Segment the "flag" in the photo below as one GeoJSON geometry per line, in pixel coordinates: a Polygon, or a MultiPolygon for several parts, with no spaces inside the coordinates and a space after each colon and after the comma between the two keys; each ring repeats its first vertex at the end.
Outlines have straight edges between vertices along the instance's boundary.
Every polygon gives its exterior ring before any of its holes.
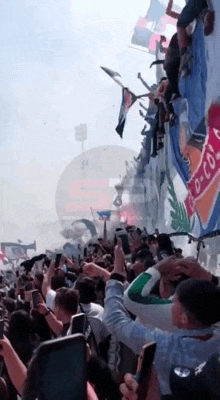
{"type": "Polygon", "coordinates": [[[105,67],[102,67],[101,65],[101,67],[110,77],[115,78],[113,77],[117,76],[121,77],[121,75],[117,72],[111,70],[105,67]]]}
{"type": "Polygon", "coordinates": [[[116,128],[116,131],[122,139],[124,127],[127,113],[131,106],[133,105],[137,98],[137,96],[136,96],[126,88],[123,88],[122,91],[122,102],[119,115],[119,119],[118,124],[116,128]]]}
{"type": "Polygon", "coordinates": [[[111,210],[104,210],[102,211],[96,211],[98,216],[99,220],[110,220],[111,214],[111,210]]]}
{"type": "Polygon", "coordinates": [[[110,68],[102,67],[101,65],[101,69],[105,72],[118,84],[122,87],[124,87],[123,84],[115,77],[121,77],[121,75],[119,73],[109,69],[110,68]]]}
{"type": "Polygon", "coordinates": [[[27,258],[27,251],[28,249],[32,249],[36,251],[36,242],[35,242],[28,244],[8,242],[1,242],[1,250],[4,254],[9,260],[14,260],[22,258],[27,258]]]}
{"type": "Polygon", "coordinates": [[[158,23],[164,14],[165,14],[166,10],[164,5],[162,1],[158,0],[151,0],[151,2],[148,11],[146,15],[147,18],[158,23]]]}
{"type": "Polygon", "coordinates": [[[166,11],[163,0],[151,0],[151,4],[145,17],[139,17],[139,18],[135,26],[133,35],[131,39],[131,43],[137,45],[147,48],[149,52],[154,54],[156,50],[156,42],[160,40],[160,35],[165,36],[166,41],[162,46],[167,47],[172,36],[176,31],[176,20],[166,15],[166,11]]]}

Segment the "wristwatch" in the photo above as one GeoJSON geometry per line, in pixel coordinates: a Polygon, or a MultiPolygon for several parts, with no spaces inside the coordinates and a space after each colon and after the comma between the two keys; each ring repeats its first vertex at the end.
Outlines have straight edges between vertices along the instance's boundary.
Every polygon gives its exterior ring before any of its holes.
{"type": "Polygon", "coordinates": [[[51,311],[50,308],[47,308],[47,310],[43,315],[43,316],[47,316],[51,311]]]}

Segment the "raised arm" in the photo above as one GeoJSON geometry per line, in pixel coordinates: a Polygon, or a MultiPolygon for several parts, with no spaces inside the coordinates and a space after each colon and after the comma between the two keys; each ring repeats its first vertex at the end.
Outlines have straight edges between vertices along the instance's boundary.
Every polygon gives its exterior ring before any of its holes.
{"type": "Polygon", "coordinates": [[[172,11],[173,1],[174,0],[169,0],[167,7],[166,12],[167,15],[173,18],[178,19],[179,15],[179,13],[172,11]]]}
{"type": "Polygon", "coordinates": [[[54,266],[55,266],[54,262],[51,262],[49,267],[46,273],[45,272],[44,279],[42,285],[42,293],[45,298],[48,292],[51,288],[51,280],[54,273],[54,266]]]}
{"type": "Polygon", "coordinates": [[[23,391],[25,382],[27,375],[27,369],[20,359],[19,357],[13,348],[9,340],[4,336],[4,337],[1,341],[0,339],[0,344],[2,347],[1,351],[0,349],[0,354],[4,357],[4,361],[10,378],[13,384],[21,396],[23,391]]]}
{"type": "Polygon", "coordinates": [[[154,286],[161,278],[161,274],[155,267],[151,267],[145,272],[139,275],[129,286],[126,290],[124,294],[124,303],[126,308],[132,313],[138,317],[143,324],[151,324],[156,327],[164,330],[173,331],[173,328],[171,320],[171,310],[172,304],[170,300],[159,298],[150,294],[154,286]]]}
{"type": "Polygon", "coordinates": [[[141,82],[147,89],[147,90],[151,92],[152,91],[150,87],[144,79],[142,78],[141,73],[138,73],[137,77],[141,82]]]}
{"type": "Polygon", "coordinates": [[[58,320],[53,312],[48,308],[43,300],[43,299],[40,295],[40,303],[39,303],[37,308],[36,309],[40,314],[44,316],[47,323],[52,331],[58,336],[61,332],[63,328],[63,323],[59,320],[58,320]]]}
{"type": "Polygon", "coordinates": [[[118,340],[125,344],[136,353],[139,353],[145,343],[149,341],[160,341],[163,334],[160,330],[156,331],[154,328],[146,327],[140,323],[132,320],[128,314],[124,306],[123,296],[124,292],[124,287],[122,282],[125,278],[124,263],[124,255],[120,241],[115,248],[115,259],[114,270],[112,271],[111,278],[107,283],[106,288],[106,293],[103,322],[107,325],[111,333],[115,335],[118,340]]]}
{"type": "Polygon", "coordinates": [[[106,283],[110,278],[110,272],[103,268],[99,266],[94,263],[90,262],[92,263],[84,263],[83,268],[83,273],[92,277],[98,276],[101,277],[106,283]]]}

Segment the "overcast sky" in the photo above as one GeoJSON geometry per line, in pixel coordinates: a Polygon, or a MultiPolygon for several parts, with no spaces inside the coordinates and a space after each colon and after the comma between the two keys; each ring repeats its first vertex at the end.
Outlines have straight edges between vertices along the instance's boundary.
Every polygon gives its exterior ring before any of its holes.
{"type": "Polygon", "coordinates": [[[117,85],[100,69],[100,64],[121,73],[123,83],[136,94],[142,94],[146,91],[137,78],[137,73],[141,72],[150,84],[155,82],[154,72],[148,69],[153,56],[129,47],[133,29],[139,16],[145,16],[151,1],[107,0],[58,0],[11,0],[2,2],[0,21],[0,44],[1,60],[0,69],[1,91],[1,110],[0,114],[1,134],[0,148],[1,208],[1,216],[3,223],[1,230],[1,239],[9,240],[4,229],[4,223],[17,224],[23,231],[27,225],[37,222],[55,221],[57,219],[55,207],[55,194],[57,183],[64,169],[81,151],[81,144],[75,141],[75,126],[86,122],[88,130],[88,138],[85,144],[85,150],[101,145],[122,145],[137,151],[141,148],[143,121],[138,112],[138,103],[134,105],[129,113],[122,141],[115,131],[121,102],[121,88],[117,85]]]}
{"type": "MultiPolygon", "coordinates": [[[[1,90],[1,143],[0,147],[1,179],[1,215],[3,221],[18,224],[22,230],[27,223],[56,219],[55,202],[56,186],[61,174],[70,161],[81,152],[81,144],[75,141],[74,127],[81,123],[86,123],[88,128],[88,139],[85,144],[85,149],[106,144],[122,145],[139,151],[141,139],[140,132],[144,122],[138,115],[138,104],[130,113],[122,142],[114,130],[117,122],[121,99],[121,90],[100,68],[100,64],[120,72],[123,78],[123,82],[138,94],[146,92],[136,77],[140,70],[147,78],[149,61],[153,58],[144,52],[128,48],[133,28],[139,16],[144,16],[148,8],[148,1],[132,1],[86,0],[80,1],[32,0],[2,2],[0,40],[1,62],[0,68],[1,90]]],[[[153,84],[154,76],[148,79],[153,84]]]]}

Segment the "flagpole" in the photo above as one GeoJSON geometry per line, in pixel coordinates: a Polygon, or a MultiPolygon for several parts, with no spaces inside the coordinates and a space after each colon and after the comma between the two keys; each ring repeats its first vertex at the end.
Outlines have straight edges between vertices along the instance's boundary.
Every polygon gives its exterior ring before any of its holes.
{"type": "MultiPolygon", "coordinates": [[[[112,78],[121,88],[125,89],[126,88],[121,82],[116,79],[117,78],[112,77],[112,78]]],[[[128,88],[128,90],[129,90],[129,89],[128,88]]]]}
{"type": "Polygon", "coordinates": [[[146,94],[137,96],[132,92],[131,91],[128,87],[124,86],[116,77],[115,79],[115,74],[116,76],[120,76],[119,74],[104,67],[100,66],[100,68],[114,80],[122,89],[125,89],[135,97],[136,99],[149,96],[149,94],[146,94]]]}
{"type": "Polygon", "coordinates": [[[148,54],[153,54],[149,52],[149,51],[137,48],[138,47],[130,46],[129,45],[126,47],[130,48],[143,52],[147,53],[148,54]]]}
{"type": "Polygon", "coordinates": [[[93,220],[94,222],[95,220],[92,207],[90,205],[90,210],[92,214],[93,220]]]}
{"type": "Polygon", "coordinates": [[[104,225],[103,238],[106,242],[107,239],[107,221],[106,223],[107,220],[105,216],[104,221],[104,225]]]}

